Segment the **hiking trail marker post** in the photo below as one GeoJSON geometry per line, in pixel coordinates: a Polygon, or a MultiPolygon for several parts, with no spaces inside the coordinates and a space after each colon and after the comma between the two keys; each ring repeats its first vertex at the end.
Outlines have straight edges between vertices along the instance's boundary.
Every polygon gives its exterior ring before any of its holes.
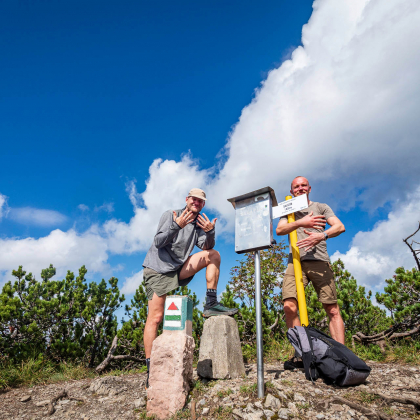
{"type": "Polygon", "coordinates": [[[273,212],[272,208],[277,206],[277,201],[274,190],[270,187],[267,187],[239,196],[228,199],[232,204],[235,209],[235,252],[238,254],[249,252],[255,252],[255,297],[256,319],[257,345],[257,382],[258,398],[264,398],[264,375],[263,352],[262,322],[261,303],[261,281],[260,250],[268,249],[276,243],[273,237],[273,212]]]}
{"type": "Polygon", "coordinates": [[[149,386],[147,390],[147,412],[148,418],[166,419],[179,410],[183,409],[187,401],[193,377],[193,358],[195,343],[192,334],[193,301],[189,296],[173,295],[165,297],[163,332],[153,342],[152,350],[150,358],[150,367],[149,386]]]}

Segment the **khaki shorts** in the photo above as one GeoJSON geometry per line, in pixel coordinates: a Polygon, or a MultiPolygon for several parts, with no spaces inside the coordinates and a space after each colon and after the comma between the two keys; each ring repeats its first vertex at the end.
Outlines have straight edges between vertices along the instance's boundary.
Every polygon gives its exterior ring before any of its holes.
{"type": "MultiPolygon", "coordinates": [[[[329,262],[308,260],[306,261],[301,261],[304,288],[311,281],[317,293],[319,301],[326,304],[332,304],[337,303],[337,294],[335,284],[334,274],[332,270],[329,262]]],[[[289,263],[283,279],[283,300],[290,298],[297,298],[296,286],[293,263],[289,263]]]]}
{"type": "Polygon", "coordinates": [[[153,298],[154,293],[160,297],[181,286],[186,286],[192,280],[194,276],[181,280],[179,280],[179,276],[182,266],[177,270],[162,274],[157,272],[151,268],[145,267],[143,270],[143,280],[145,285],[147,298],[150,300],[153,298]]]}

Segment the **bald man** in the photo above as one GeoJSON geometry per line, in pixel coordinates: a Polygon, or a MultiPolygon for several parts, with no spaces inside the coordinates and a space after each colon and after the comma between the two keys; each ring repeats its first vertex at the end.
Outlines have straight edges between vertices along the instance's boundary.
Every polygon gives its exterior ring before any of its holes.
{"type": "MultiPolygon", "coordinates": [[[[295,222],[289,224],[286,216],[281,218],[276,229],[277,235],[286,235],[293,231],[297,230],[298,241],[303,277],[304,287],[311,281],[316,291],[319,300],[322,304],[329,318],[329,327],[332,338],[344,345],[344,325],[337,302],[337,295],[334,276],[327,250],[326,241],[330,238],[338,236],[345,231],[345,227],[327,204],[310,201],[309,196],[311,189],[309,182],[305,177],[297,176],[291,183],[291,194],[295,197],[306,194],[308,198],[309,208],[295,213],[295,222]],[[327,223],[330,227],[325,229],[327,223]]],[[[290,254],[287,268],[283,280],[283,302],[287,327],[300,326],[298,311],[297,294],[292,255],[290,254]]],[[[285,369],[293,369],[302,366],[294,359],[285,363],[285,369]]]]}

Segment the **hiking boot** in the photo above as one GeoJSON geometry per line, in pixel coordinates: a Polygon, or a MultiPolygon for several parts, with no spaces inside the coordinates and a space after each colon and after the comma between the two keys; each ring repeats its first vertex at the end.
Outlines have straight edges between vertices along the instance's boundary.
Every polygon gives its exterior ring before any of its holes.
{"type": "Polygon", "coordinates": [[[291,359],[285,362],[284,363],[284,370],[291,370],[300,369],[304,369],[303,361],[299,358],[296,357],[292,357],[291,359]]]}
{"type": "Polygon", "coordinates": [[[204,307],[203,317],[207,318],[212,316],[216,316],[223,315],[232,316],[238,312],[238,308],[228,308],[219,303],[217,303],[209,308],[204,307]]]}
{"type": "Polygon", "coordinates": [[[146,391],[149,387],[149,371],[147,371],[147,376],[145,386],[146,391]]]}

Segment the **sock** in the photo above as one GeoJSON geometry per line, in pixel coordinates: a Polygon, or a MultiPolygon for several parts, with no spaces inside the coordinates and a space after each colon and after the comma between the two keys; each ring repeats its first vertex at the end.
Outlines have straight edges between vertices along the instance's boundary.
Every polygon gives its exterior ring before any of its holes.
{"type": "Polygon", "coordinates": [[[214,306],[217,302],[217,290],[215,289],[207,289],[206,296],[206,306],[209,307],[214,306]]]}
{"type": "Polygon", "coordinates": [[[149,372],[150,368],[150,358],[147,358],[146,360],[147,372],[149,372]]]}

